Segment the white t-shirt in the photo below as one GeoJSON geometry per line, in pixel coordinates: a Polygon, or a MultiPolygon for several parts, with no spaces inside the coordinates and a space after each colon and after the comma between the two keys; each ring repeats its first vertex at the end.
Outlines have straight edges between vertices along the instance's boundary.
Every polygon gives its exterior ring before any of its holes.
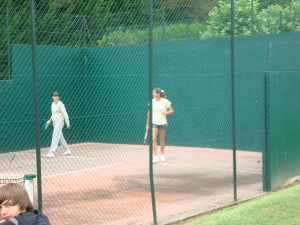
{"type": "Polygon", "coordinates": [[[166,115],[162,114],[162,112],[164,112],[168,111],[169,107],[170,107],[171,103],[170,101],[164,98],[161,98],[158,102],[155,98],[153,99],[152,100],[153,113],[152,120],[153,124],[159,125],[163,125],[167,124],[167,122],[166,115]]]}
{"type": "Polygon", "coordinates": [[[57,104],[54,102],[53,101],[51,106],[52,116],[52,121],[54,122],[58,121],[62,122],[65,121],[68,126],[69,124],[69,118],[64,105],[60,100],[57,104]]]}

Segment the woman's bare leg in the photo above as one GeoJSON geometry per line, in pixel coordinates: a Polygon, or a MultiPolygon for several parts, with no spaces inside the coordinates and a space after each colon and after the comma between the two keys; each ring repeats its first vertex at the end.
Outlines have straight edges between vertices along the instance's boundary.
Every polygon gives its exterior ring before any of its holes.
{"type": "Polygon", "coordinates": [[[164,154],[165,144],[165,142],[166,130],[162,130],[164,129],[160,130],[160,144],[161,154],[164,154]]]}
{"type": "Polygon", "coordinates": [[[152,138],[153,146],[153,155],[156,156],[157,156],[157,142],[158,128],[153,128],[153,134],[152,138]]]}

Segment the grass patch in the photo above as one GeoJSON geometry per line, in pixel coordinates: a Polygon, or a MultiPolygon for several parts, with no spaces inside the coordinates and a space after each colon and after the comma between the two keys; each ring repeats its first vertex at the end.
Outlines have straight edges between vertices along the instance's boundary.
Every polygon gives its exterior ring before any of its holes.
{"type": "Polygon", "coordinates": [[[192,222],[181,223],[183,224],[190,225],[242,225],[253,224],[258,225],[281,225],[285,224],[294,225],[300,225],[300,183],[291,187],[270,194],[257,199],[252,200],[248,202],[228,208],[219,211],[214,213],[202,216],[199,218],[194,218],[192,222]]]}

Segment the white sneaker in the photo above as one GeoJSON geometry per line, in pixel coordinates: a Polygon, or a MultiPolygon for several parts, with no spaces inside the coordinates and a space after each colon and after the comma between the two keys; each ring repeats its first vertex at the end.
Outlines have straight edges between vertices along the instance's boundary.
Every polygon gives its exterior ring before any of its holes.
{"type": "Polygon", "coordinates": [[[160,159],[161,162],[165,162],[166,160],[165,156],[164,155],[160,155],[159,161],[160,159]]]}
{"type": "Polygon", "coordinates": [[[55,156],[53,152],[49,152],[46,156],[48,158],[54,158],[54,156],[55,156]]]}
{"type": "Polygon", "coordinates": [[[153,161],[152,159],[153,164],[159,163],[159,157],[157,156],[153,156],[153,161]]]}
{"type": "Polygon", "coordinates": [[[69,150],[66,151],[60,155],[65,156],[71,155],[71,151],[69,150]]]}

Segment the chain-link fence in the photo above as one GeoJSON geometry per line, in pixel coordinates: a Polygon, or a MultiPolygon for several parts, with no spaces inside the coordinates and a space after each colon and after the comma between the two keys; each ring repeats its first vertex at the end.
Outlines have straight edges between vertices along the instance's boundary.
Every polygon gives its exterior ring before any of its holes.
{"type": "Polygon", "coordinates": [[[265,148],[265,94],[264,70],[299,70],[300,1],[277,1],[276,5],[261,1],[241,0],[235,2],[234,37],[231,25],[231,2],[224,0],[205,1],[179,0],[153,1],[153,44],[149,37],[149,1],[82,1],[62,0],[42,1],[17,1],[5,0],[0,3],[1,20],[0,25],[0,140],[1,174],[38,174],[35,184],[35,206],[40,209],[49,217],[52,224],[164,224],[240,200],[257,196],[263,192],[263,155],[265,148]],[[154,90],[154,101],[150,95],[155,87],[162,88],[174,111],[174,115],[167,100],[161,106],[155,101],[162,102],[154,90]],[[156,115],[166,107],[167,125],[162,115],[163,123],[157,122],[156,115]],[[151,116],[150,129],[145,129],[148,112],[151,116]],[[31,12],[35,17],[35,29],[32,33],[31,12]],[[30,2],[34,3],[35,10],[30,11],[30,2]],[[148,130],[148,136],[144,145],[144,134],[148,130]],[[36,124],[40,126],[40,133],[35,129],[36,124]],[[34,85],[34,76],[37,80],[37,89],[34,85]],[[35,61],[37,66],[37,72],[32,65],[35,61]],[[36,46],[32,38],[36,34],[36,46]],[[50,127],[44,129],[46,122],[50,127]],[[152,164],[150,160],[159,161],[152,164]]]}

